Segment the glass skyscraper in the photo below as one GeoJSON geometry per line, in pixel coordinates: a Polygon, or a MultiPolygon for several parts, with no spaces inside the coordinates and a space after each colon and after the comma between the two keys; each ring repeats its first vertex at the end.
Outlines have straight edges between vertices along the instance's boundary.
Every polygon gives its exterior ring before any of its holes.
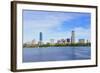
{"type": "Polygon", "coordinates": [[[71,43],[74,44],[75,42],[75,31],[72,31],[71,34],[71,43]]]}
{"type": "Polygon", "coordinates": [[[43,35],[42,37],[42,32],[40,32],[39,37],[39,45],[42,45],[43,35]]]}

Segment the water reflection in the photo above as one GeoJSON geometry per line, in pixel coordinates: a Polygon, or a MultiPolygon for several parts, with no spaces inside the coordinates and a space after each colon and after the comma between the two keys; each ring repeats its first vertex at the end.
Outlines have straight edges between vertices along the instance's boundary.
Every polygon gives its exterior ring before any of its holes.
{"type": "Polygon", "coordinates": [[[48,48],[24,48],[23,51],[23,62],[34,62],[49,61],[55,61],[70,60],[80,60],[83,59],[81,60],[86,59],[90,59],[91,58],[91,54],[90,51],[91,51],[90,47],[58,47],[60,48],[54,47],[50,47],[48,48]]]}

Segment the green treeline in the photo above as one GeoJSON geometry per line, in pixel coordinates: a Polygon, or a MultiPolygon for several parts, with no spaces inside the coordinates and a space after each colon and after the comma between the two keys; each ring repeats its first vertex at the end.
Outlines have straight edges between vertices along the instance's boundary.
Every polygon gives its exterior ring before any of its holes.
{"type": "Polygon", "coordinates": [[[86,43],[82,44],[78,43],[70,44],[54,44],[46,43],[48,44],[37,45],[39,44],[33,45],[28,45],[24,44],[23,47],[31,48],[40,47],[64,47],[69,46],[73,46],[77,47],[81,46],[85,47],[83,46],[91,46],[91,43],[86,43]]]}
{"type": "Polygon", "coordinates": [[[72,46],[91,46],[91,44],[90,43],[86,44],[51,44],[47,43],[49,44],[45,44],[38,47],[59,47],[72,46]]]}

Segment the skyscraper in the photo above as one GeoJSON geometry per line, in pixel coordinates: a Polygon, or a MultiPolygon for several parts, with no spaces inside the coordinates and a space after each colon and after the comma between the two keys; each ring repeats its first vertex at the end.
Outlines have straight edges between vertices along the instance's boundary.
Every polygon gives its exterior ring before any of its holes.
{"type": "Polygon", "coordinates": [[[42,45],[42,40],[43,40],[42,36],[42,32],[40,32],[39,37],[39,45],[42,45]]]}
{"type": "Polygon", "coordinates": [[[40,41],[42,41],[42,32],[40,32],[40,41]]]}
{"type": "Polygon", "coordinates": [[[74,44],[75,42],[75,31],[72,31],[71,34],[71,43],[74,44]]]}

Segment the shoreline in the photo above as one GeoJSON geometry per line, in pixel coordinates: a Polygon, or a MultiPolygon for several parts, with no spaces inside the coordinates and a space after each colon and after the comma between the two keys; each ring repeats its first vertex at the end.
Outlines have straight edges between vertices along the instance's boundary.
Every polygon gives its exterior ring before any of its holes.
{"type": "Polygon", "coordinates": [[[68,47],[92,47],[90,46],[63,46],[57,47],[51,46],[53,47],[22,47],[25,48],[60,48],[63,47],[61,48],[68,47]]]}

